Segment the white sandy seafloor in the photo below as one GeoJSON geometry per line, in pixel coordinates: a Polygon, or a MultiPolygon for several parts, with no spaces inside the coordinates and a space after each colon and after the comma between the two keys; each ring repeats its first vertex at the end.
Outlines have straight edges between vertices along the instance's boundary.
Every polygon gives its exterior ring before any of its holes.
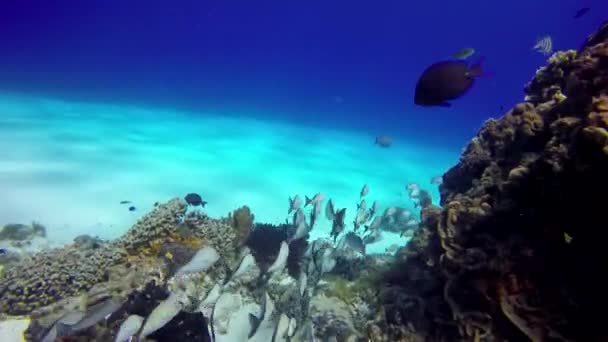
{"type": "MultiPolygon", "coordinates": [[[[323,129],[243,118],[228,118],[210,113],[192,113],[117,105],[66,102],[49,99],[0,95],[0,224],[39,222],[46,226],[50,241],[66,244],[79,234],[88,234],[106,239],[118,238],[158,201],[163,202],[177,196],[182,197],[189,192],[198,192],[209,202],[205,210],[211,217],[220,217],[245,204],[250,206],[257,222],[282,223],[287,217],[288,197],[297,194],[311,196],[320,191],[333,200],[336,208],[347,207],[346,222],[352,223],[362,185],[369,184],[368,204],[378,199],[381,211],[390,206],[414,207],[404,191],[408,182],[417,182],[432,193],[434,200],[438,200],[437,186],[429,184],[431,177],[442,173],[457,161],[457,153],[428,148],[415,142],[399,140],[388,150],[373,145],[375,131],[364,134],[339,131],[339,127],[323,129]],[[129,199],[138,210],[131,212],[127,206],[118,203],[129,199]]],[[[389,245],[406,242],[396,234],[385,233],[382,240],[367,247],[369,253],[383,252],[389,245]]],[[[329,236],[331,225],[323,216],[311,234],[312,238],[329,236]]]]}

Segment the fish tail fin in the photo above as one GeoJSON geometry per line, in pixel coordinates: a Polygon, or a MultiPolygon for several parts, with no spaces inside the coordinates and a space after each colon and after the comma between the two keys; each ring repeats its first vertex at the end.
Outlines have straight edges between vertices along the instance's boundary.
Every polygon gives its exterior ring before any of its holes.
{"type": "Polygon", "coordinates": [[[305,206],[308,206],[312,201],[311,197],[310,199],[306,194],[305,197],[305,206]]]}
{"type": "Polygon", "coordinates": [[[473,77],[476,77],[485,76],[484,72],[483,71],[483,67],[482,67],[485,60],[485,57],[480,57],[478,61],[471,65],[469,69],[469,75],[473,77]]]}
{"type": "Polygon", "coordinates": [[[491,78],[495,75],[494,74],[483,70],[483,64],[485,61],[485,57],[480,57],[480,59],[474,64],[470,67],[469,72],[470,76],[474,77],[475,78],[491,78]]]}

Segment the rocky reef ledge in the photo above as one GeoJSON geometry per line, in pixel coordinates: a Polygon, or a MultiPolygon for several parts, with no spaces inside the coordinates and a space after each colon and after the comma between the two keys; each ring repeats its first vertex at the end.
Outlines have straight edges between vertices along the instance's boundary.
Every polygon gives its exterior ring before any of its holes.
{"type": "Polygon", "coordinates": [[[608,232],[605,214],[608,192],[608,22],[589,38],[580,50],[555,53],[525,87],[526,98],[498,120],[489,119],[464,150],[459,162],[445,174],[440,188],[442,208],[428,207],[422,210],[423,226],[402,252],[394,270],[385,275],[388,285],[380,293],[385,318],[375,330],[382,331],[377,341],[608,341],[603,312],[608,304],[608,255],[605,250],[608,232]]]}

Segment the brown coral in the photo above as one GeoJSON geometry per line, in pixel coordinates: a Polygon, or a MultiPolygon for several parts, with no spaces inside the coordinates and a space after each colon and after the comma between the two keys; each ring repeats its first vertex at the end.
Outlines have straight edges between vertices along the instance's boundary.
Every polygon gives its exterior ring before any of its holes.
{"type": "Polygon", "coordinates": [[[107,279],[109,267],[123,260],[124,253],[121,249],[111,245],[105,245],[95,250],[82,250],[72,246],[38,253],[30,259],[26,259],[8,269],[0,280],[0,311],[16,315],[29,313],[34,309],[50,304],[61,299],[78,293],[83,290],[87,290],[97,283],[107,279]]]}

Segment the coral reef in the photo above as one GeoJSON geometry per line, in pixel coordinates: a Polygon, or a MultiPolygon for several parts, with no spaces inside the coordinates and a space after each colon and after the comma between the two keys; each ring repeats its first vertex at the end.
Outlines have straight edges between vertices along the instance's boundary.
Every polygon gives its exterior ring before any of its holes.
{"type": "Polygon", "coordinates": [[[321,264],[331,258],[328,253],[316,261],[304,257],[309,245],[305,238],[293,240],[294,228],[289,225],[276,226],[253,222],[253,216],[246,205],[223,219],[211,219],[199,210],[187,211],[185,201],[175,198],[164,204],[158,204],[119,239],[109,242],[88,236],[77,236],[73,244],[57,249],[47,250],[14,262],[0,276],[0,303],[4,319],[14,319],[4,315],[27,315],[33,320],[26,335],[27,340],[59,339],[82,340],[113,340],[118,333],[160,340],[179,338],[194,341],[209,341],[208,326],[216,326],[215,334],[230,340],[251,329],[249,315],[259,315],[262,307],[269,311],[264,317],[255,316],[265,322],[258,327],[254,340],[265,341],[277,332],[291,337],[307,316],[311,294],[323,271],[321,264]],[[118,309],[99,303],[121,303],[118,309]],[[97,311],[99,307],[113,312],[97,311]]]}
{"type": "Polygon", "coordinates": [[[46,228],[38,223],[34,222],[30,225],[18,224],[10,224],[4,225],[0,231],[0,240],[10,240],[21,241],[31,239],[36,236],[45,237],[46,235],[46,228]]]}
{"type": "Polygon", "coordinates": [[[124,255],[112,245],[105,245],[95,249],[82,249],[72,246],[41,252],[6,269],[0,281],[0,311],[11,314],[27,314],[39,307],[48,305],[63,298],[76,294],[81,291],[90,289],[95,284],[108,279],[108,268],[119,262],[124,255]]]}
{"type": "Polygon", "coordinates": [[[589,38],[581,51],[556,52],[525,87],[525,102],[518,104],[501,118],[488,120],[464,151],[459,163],[447,172],[440,187],[442,208],[428,206],[422,210],[422,227],[398,254],[399,262],[383,276],[388,285],[381,288],[384,315],[367,326],[374,341],[450,341],[463,340],[486,341],[608,341],[601,313],[608,303],[607,281],[603,274],[608,261],[603,250],[608,235],[603,214],[608,182],[608,22],[589,38]]]}
{"type": "MultiPolygon", "coordinates": [[[[608,184],[608,22],[578,51],[557,52],[525,87],[526,99],[498,119],[489,119],[465,149],[459,163],[442,176],[440,207],[434,206],[428,192],[410,184],[420,210],[420,220],[404,208],[391,207],[378,219],[376,229],[413,232],[411,241],[392,255],[362,256],[324,239],[295,238],[296,226],[254,223],[254,216],[246,205],[222,219],[212,219],[197,208],[189,211],[187,202],[178,198],[157,205],[119,239],[109,242],[81,235],[70,245],[11,260],[0,273],[0,310],[3,315],[26,315],[33,320],[26,333],[26,340],[41,340],[49,336],[72,340],[113,340],[116,336],[158,340],[210,341],[210,334],[225,340],[268,341],[279,335],[282,340],[397,341],[608,341],[601,313],[608,303],[604,270],[608,261],[602,248],[608,237],[602,212],[608,184]]],[[[16,225],[2,232],[16,242],[37,234],[31,227],[16,225]]]]}

